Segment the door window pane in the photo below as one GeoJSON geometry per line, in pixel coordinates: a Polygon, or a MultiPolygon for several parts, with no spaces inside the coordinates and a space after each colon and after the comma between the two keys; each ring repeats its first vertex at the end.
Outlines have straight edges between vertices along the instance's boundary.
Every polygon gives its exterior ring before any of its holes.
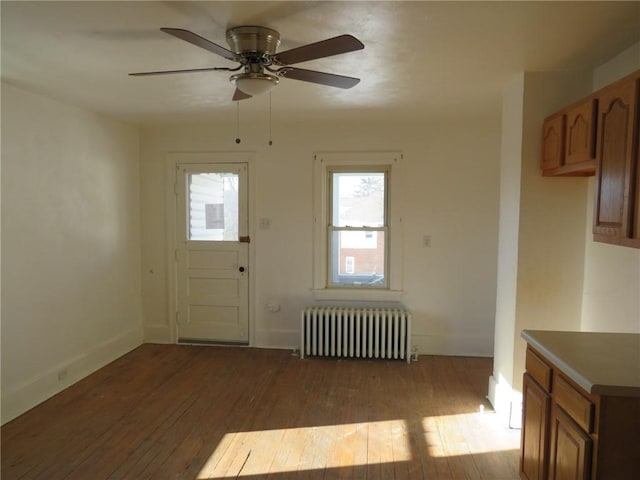
{"type": "Polygon", "coordinates": [[[239,175],[234,173],[201,173],[188,175],[189,213],[189,240],[220,241],[239,241],[238,227],[239,197],[238,193],[239,175]]]}

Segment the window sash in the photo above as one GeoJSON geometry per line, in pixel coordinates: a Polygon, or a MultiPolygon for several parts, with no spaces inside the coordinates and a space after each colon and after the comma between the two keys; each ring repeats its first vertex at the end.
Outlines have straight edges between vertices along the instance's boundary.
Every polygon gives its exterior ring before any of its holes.
{"type": "MultiPolygon", "coordinates": [[[[390,267],[389,244],[389,227],[337,227],[329,226],[327,229],[327,253],[326,257],[327,265],[327,288],[354,289],[389,289],[390,282],[389,278],[390,267]],[[382,232],[384,240],[383,254],[384,258],[383,265],[383,276],[380,282],[375,281],[371,283],[348,283],[337,281],[333,279],[340,276],[340,247],[334,243],[335,234],[341,232],[382,232]]],[[[362,273],[361,276],[371,278],[369,274],[362,273]]],[[[353,276],[358,278],[358,273],[353,276]]]]}
{"type": "Polygon", "coordinates": [[[327,288],[372,289],[389,289],[389,281],[390,252],[389,244],[389,226],[388,222],[389,214],[389,166],[373,166],[363,165],[361,166],[336,166],[327,169],[327,185],[328,201],[326,205],[327,211],[327,253],[326,257],[327,275],[326,282],[327,288]],[[364,176],[369,173],[383,173],[383,179],[383,226],[352,225],[337,226],[338,220],[335,216],[337,212],[334,195],[334,174],[360,174],[364,176]],[[346,283],[333,280],[340,277],[340,251],[339,246],[334,244],[335,232],[357,232],[360,231],[365,232],[380,231],[384,234],[383,263],[384,272],[382,283],[346,283]]]}
{"type": "MultiPolygon", "coordinates": [[[[363,166],[359,167],[347,166],[343,167],[337,166],[327,168],[327,192],[328,196],[327,213],[328,227],[334,227],[339,222],[335,217],[336,211],[334,203],[334,185],[333,178],[334,174],[360,174],[365,175],[368,173],[383,173],[384,188],[383,199],[384,199],[383,208],[383,224],[382,228],[389,228],[389,185],[390,171],[389,166],[384,166],[363,166]]],[[[360,225],[347,225],[341,227],[355,228],[359,227],[366,228],[381,228],[372,226],[360,225]]]]}

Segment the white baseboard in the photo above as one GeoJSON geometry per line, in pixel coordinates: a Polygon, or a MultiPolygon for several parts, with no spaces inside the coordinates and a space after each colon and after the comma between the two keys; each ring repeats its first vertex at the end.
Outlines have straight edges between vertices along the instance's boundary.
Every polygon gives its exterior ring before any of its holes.
{"type": "Polygon", "coordinates": [[[438,334],[424,334],[413,332],[411,340],[411,346],[417,348],[417,352],[422,355],[468,356],[489,357],[493,356],[493,335],[458,335],[453,336],[438,334]]]}
{"type": "Polygon", "coordinates": [[[255,334],[255,347],[262,348],[291,349],[300,349],[300,330],[257,330],[255,334]]]}
{"type": "Polygon", "coordinates": [[[142,344],[143,334],[141,326],[127,331],[80,354],[48,369],[39,375],[24,382],[20,385],[2,392],[2,400],[1,423],[3,424],[13,419],[87,376],[142,344]]]}
{"type": "Polygon", "coordinates": [[[175,343],[172,338],[170,326],[166,325],[143,325],[144,333],[144,343],[165,344],[170,344],[175,343]]]}
{"type": "MultiPolygon", "coordinates": [[[[448,337],[443,335],[421,334],[413,334],[410,342],[412,349],[417,346],[417,353],[424,355],[468,356],[493,357],[493,336],[462,336],[448,337]]],[[[300,330],[257,330],[255,336],[255,346],[261,348],[269,348],[300,349],[300,330]]]]}
{"type": "Polygon", "coordinates": [[[517,429],[521,428],[522,418],[522,394],[511,387],[502,377],[498,381],[494,376],[490,376],[488,386],[488,399],[502,423],[506,426],[517,429]]]}

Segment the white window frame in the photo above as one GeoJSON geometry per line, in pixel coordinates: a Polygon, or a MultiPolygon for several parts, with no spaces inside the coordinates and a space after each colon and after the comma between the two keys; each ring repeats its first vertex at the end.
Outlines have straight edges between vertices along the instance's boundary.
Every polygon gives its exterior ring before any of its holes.
{"type": "Polygon", "coordinates": [[[314,210],[313,237],[313,295],[316,300],[343,300],[397,302],[402,299],[403,260],[402,255],[403,238],[401,210],[401,178],[402,152],[318,152],[314,154],[313,179],[313,206],[314,210]],[[372,167],[387,169],[387,204],[388,232],[385,241],[388,242],[385,277],[387,278],[387,288],[376,288],[351,286],[347,287],[329,287],[328,270],[328,232],[330,217],[330,197],[329,172],[342,168],[360,168],[364,171],[372,167]]]}
{"type": "Polygon", "coordinates": [[[364,166],[345,166],[335,167],[331,166],[326,168],[329,192],[328,196],[327,221],[327,287],[332,289],[339,288],[359,289],[368,288],[379,290],[389,290],[389,244],[387,240],[389,237],[389,188],[390,170],[388,166],[370,165],[364,166]],[[367,231],[383,232],[385,238],[384,253],[384,284],[379,286],[336,284],[332,280],[331,264],[335,260],[329,255],[332,235],[339,231],[343,232],[350,231],[356,232],[367,231]],[[335,196],[333,180],[333,175],[342,173],[379,173],[384,175],[384,222],[382,226],[376,227],[363,227],[362,225],[340,226],[335,225],[335,218],[331,218],[335,215],[335,196]]]}

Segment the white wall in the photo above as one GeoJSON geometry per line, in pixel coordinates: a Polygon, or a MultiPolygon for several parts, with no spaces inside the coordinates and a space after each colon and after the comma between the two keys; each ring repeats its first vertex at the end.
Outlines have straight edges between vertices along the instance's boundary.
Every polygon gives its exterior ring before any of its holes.
{"type": "Polygon", "coordinates": [[[266,115],[252,122],[243,120],[242,144],[235,145],[235,122],[144,129],[142,136],[142,199],[143,295],[145,338],[150,341],[171,341],[167,304],[167,259],[165,237],[165,154],[171,151],[256,151],[256,159],[252,174],[255,181],[252,242],[255,254],[253,261],[254,309],[253,337],[255,346],[298,347],[300,309],[312,303],[312,155],[314,151],[400,150],[404,152],[403,208],[404,238],[403,248],[405,304],[414,314],[414,342],[423,353],[491,355],[493,350],[493,327],[495,308],[498,202],[499,122],[495,119],[463,119],[419,124],[381,123],[366,125],[320,123],[290,124],[275,119],[273,129],[274,146],[266,146],[266,115]],[[270,218],[271,229],[257,230],[256,219],[270,218]],[[271,300],[279,303],[283,308],[277,313],[268,312],[266,306],[271,300]],[[422,247],[423,235],[432,235],[432,248],[422,247]]]}
{"type": "Polygon", "coordinates": [[[140,291],[139,194],[139,138],[137,129],[3,83],[2,88],[2,384],[2,423],[7,421],[140,344],[142,340],[140,291]]]}
{"type": "Polygon", "coordinates": [[[556,73],[525,73],[525,90],[523,128],[518,283],[516,315],[516,353],[514,361],[515,382],[519,384],[524,367],[524,340],[519,336],[522,329],[577,330],[580,326],[582,299],[584,260],[584,239],[587,179],[583,177],[543,177],[540,172],[541,144],[541,127],[544,117],[564,106],[578,100],[590,92],[590,78],[588,73],[572,72],[556,73]]]}
{"type": "MultiPolygon", "coordinates": [[[[584,287],[581,329],[587,331],[611,331],[640,333],[640,250],[636,249],[605,244],[593,241],[592,231],[595,184],[593,177],[589,182],[589,193],[588,198],[584,287]]],[[[640,41],[594,71],[593,89],[596,90],[640,68],[640,41]]]]}
{"type": "Polygon", "coordinates": [[[541,125],[545,116],[589,93],[591,75],[575,72],[520,74],[505,87],[503,95],[502,149],[501,156],[500,242],[494,363],[494,372],[489,381],[489,399],[510,426],[518,426],[520,421],[520,397],[525,345],[519,334],[524,329],[578,330],[580,326],[584,261],[585,202],[588,181],[584,178],[543,178],[540,171],[541,145],[541,125]]]}
{"type": "Polygon", "coordinates": [[[515,337],[515,322],[518,268],[518,250],[522,156],[522,123],[523,115],[525,78],[524,74],[518,74],[506,84],[503,91],[502,114],[502,130],[500,159],[500,186],[499,231],[496,300],[496,313],[494,338],[494,371],[489,384],[489,398],[496,411],[504,415],[504,420],[508,425],[512,399],[513,356],[515,337]]]}

